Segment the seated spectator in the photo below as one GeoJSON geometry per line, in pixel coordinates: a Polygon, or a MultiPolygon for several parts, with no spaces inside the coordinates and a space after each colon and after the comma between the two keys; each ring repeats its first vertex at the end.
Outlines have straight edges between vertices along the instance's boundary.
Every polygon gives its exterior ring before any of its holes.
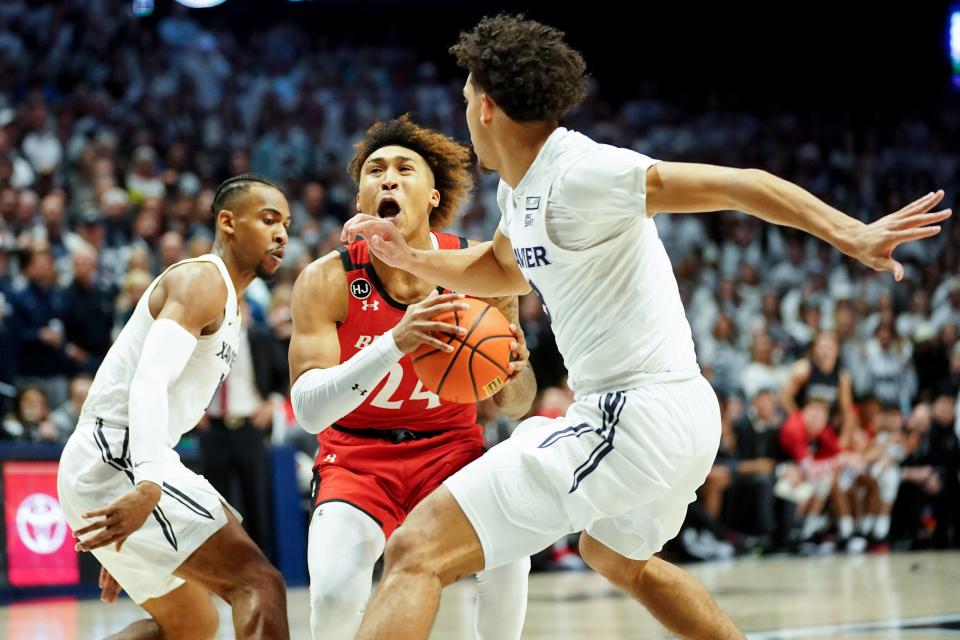
{"type": "Polygon", "coordinates": [[[86,398],[93,380],[91,376],[82,373],[70,380],[69,387],[69,399],[52,412],[50,419],[58,430],[58,442],[65,443],[74,429],[78,421],[83,404],[86,398]]]}
{"type": "Polygon", "coordinates": [[[42,442],[55,443],[59,441],[59,432],[49,416],[49,408],[46,397],[41,389],[36,386],[27,386],[22,388],[17,398],[15,411],[4,419],[0,438],[31,442],[42,442]]]}
{"type": "Polygon", "coordinates": [[[847,541],[854,534],[854,525],[849,506],[836,482],[842,448],[839,437],[828,425],[830,398],[808,395],[802,409],[796,411],[787,418],[780,433],[780,444],[786,454],[798,466],[803,482],[813,487],[812,496],[797,507],[797,514],[804,517],[800,538],[806,542],[825,527],[825,518],[821,517],[828,497],[832,497],[839,536],[842,541],[847,541]]]}
{"type": "Polygon", "coordinates": [[[736,531],[761,537],[762,544],[771,544],[772,537],[777,534],[777,543],[782,544],[787,541],[787,529],[783,513],[778,519],[773,490],[776,466],[783,460],[779,442],[782,419],[773,388],[763,388],[753,398],[744,415],[733,424],[735,443],[736,473],[725,500],[727,504],[726,517],[728,524],[736,531]]]}
{"type": "Polygon", "coordinates": [[[56,283],[57,276],[52,255],[44,245],[37,245],[27,254],[25,265],[26,284],[13,295],[13,323],[18,335],[19,346],[18,387],[35,386],[42,388],[45,396],[58,405],[67,398],[67,373],[71,368],[64,352],[64,320],[66,311],[63,291],[56,283]]]}

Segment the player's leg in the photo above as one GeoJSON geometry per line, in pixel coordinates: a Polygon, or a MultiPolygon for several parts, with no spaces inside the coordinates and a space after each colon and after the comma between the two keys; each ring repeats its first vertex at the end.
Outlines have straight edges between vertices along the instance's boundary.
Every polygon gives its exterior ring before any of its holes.
{"type": "MultiPolygon", "coordinates": [[[[510,640],[519,638],[525,618],[530,564],[529,557],[525,556],[513,563],[477,574],[477,595],[475,611],[475,637],[481,640],[510,640]]],[[[451,432],[415,443],[409,443],[407,458],[420,460],[419,469],[412,477],[417,487],[413,503],[417,504],[440,486],[444,480],[483,455],[485,448],[479,428],[475,432],[463,433],[451,432]]]]}
{"type": "Polygon", "coordinates": [[[384,573],[379,586],[366,612],[357,638],[371,639],[376,638],[428,638],[439,606],[441,589],[465,576],[481,571],[484,566],[484,556],[479,537],[462,509],[446,487],[441,487],[413,509],[401,528],[396,530],[386,547],[384,573]]]}
{"type": "Polygon", "coordinates": [[[208,640],[214,638],[218,632],[219,616],[208,592],[201,587],[187,582],[165,595],[147,600],[140,605],[151,615],[151,619],[140,620],[131,624],[123,630],[108,637],[107,640],[160,640],[166,638],[174,638],[186,640],[208,640]]]}
{"type": "Polygon", "coordinates": [[[224,505],[228,523],[210,537],[179,566],[174,575],[216,594],[230,604],[237,638],[289,638],[285,584],[279,571],[271,564],[244,530],[232,512],[224,505]]]}
{"type": "Polygon", "coordinates": [[[745,638],[733,622],[718,606],[701,583],[685,571],[656,557],[652,557],[648,560],[634,560],[617,553],[583,531],[580,541],[580,548],[583,559],[596,571],[643,603],[648,610],[666,627],[672,632],[683,638],[719,640],[745,638]]]}
{"type": "Polygon", "coordinates": [[[315,509],[309,528],[308,557],[311,609],[310,618],[311,632],[314,639],[351,639],[355,637],[371,592],[374,566],[384,549],[385,538],[379,524],[368,515],[345,502],[324,502],[315,509]]]}
{"type": "Polygon", "coordinates": [[[528,556],[498,568],[483,571],[477,574],[478,591],[475,613],[475,637],[479,640],[507,640],[520,637],[525,618],[528,594],[528,578],[530,570],[530,560],[528,556]]]}
{"type": "MultiPolygon", "coordinates": [[[[529,431],[519,427],[514,436],[456,472],[412,510],[401,527],[393,535],[386,546],[384,575],[365,614],[358,638],[427,638],[435,617],[443,587],[467,575],[508,565],[545,547],[573,529],[562,503],[559,490],[542,472],[540,457],[554,461],[560,452],[556,449],[538,449],[537,444],[564,421],[527,420],[529,431]]],[[[562,479],[564,496],[568,481],[565,475],[562,479]]],[[[575,438],[568,445],[579,446],[575,438]]]]}

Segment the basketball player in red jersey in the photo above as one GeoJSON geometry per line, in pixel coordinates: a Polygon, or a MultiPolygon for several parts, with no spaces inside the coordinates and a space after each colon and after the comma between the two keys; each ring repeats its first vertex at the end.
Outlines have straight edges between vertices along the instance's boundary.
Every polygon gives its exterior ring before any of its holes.
{"type": "MultiPolygon", "coordinates": [[[[293,290],[292,309],[294,330],[289,351],[294,411],[301,426],[318,435],[320,445],[315,468],[314,512],[311,519],[308,548],[312,638],[354,638],[371,590],[373,568],[389,537],[415,505],[459,469],[483,454],[484,444],[474,405],[445,402],[425,388],[414,372],[409,354],[424,343],[449,351],[453,348],[431,336],[431,332],[466,333],[463,328],[430,320],[438,313],[464,307],[460,295],[439,291],[435,285],[388,266],[370,254],[361,239],[312,263],[301,274],[293,290]]],[[[460,249],[469,245],[465,239],[435,230],[448,225],[472,187],[469,150],[438,132],[423,128],[404,117],[374,125],[359,144],[349,168],[359,187],[357,208],[393,222],[412,246],[439,249],[460,249]]],[[[520,637],[526,606],[529,559],[479,574],[475,629],[477,638],[501,640],[520,637]]],[[[527,412],[537,391],[532,371],[525,366],[528,353],[517,328],[516,361],[511,363],[511,379],[493,399],[506,414],[519,419],[527,412]]],[[[518,326],[517,299],[511,297],[490,301],[518,326]]]]}

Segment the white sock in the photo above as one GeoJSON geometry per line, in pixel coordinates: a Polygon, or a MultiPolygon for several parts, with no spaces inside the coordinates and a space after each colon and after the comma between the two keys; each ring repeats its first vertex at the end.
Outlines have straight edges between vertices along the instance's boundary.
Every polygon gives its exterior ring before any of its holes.
{"type": "Polygon", "coordinates": [[[853,534],[854,530],[852,517],[848,516],[843,516],[838,521],[838,532],[841,539],[848,539],[853,534]]]}
{"type": "Polygon", "coordinates": [[[815,515],[808,515],[805,519],[802,531],[802,538],[805,540],[811,537],[816,533],[819,526],[819,516],[814,514],[815,515]]]}
{"type": "Polygon", "coordinates": [[[888,536],[890,528],[890,515],[883,515],[878,517],[877,516],[876,524],[873,531],[875,538],[879,540],[883,540],[888,536]]]}
{"type": "Polygon", "coordinates": [[[477,640],[516,640],[520,638],[527,606],[528,577],[530,570],[530,561],[528,557],[504,566],[478,573],[477,578],[478,588],[475,613],[475,636],[477,640]]]}
{"type": "Polygon", "coordinates": [[[858,533],[865,536],[870,534],[873,530],[876,523],[876,516],[870,514],[862,517],[858,520],[856,529],[858,533]]]}

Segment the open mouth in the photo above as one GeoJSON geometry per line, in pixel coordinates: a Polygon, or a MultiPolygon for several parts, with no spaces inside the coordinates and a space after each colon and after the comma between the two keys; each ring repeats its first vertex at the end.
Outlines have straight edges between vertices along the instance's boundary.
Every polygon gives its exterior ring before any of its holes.
{"type": "Polygon", "coordinates": [[[278,264],[282,263],[284,256],[285,250],[277,250],[279,251],[269,252],[269,256],[275,260],[278,264]]]}
{"type": "Polygon", "coordinates": [[[388,196],[382,199],[378,205],[377,210],[378,217],[388,220],[394,220],[400,215],[401,209],[398,203],[393,198],[388,196]]]}

